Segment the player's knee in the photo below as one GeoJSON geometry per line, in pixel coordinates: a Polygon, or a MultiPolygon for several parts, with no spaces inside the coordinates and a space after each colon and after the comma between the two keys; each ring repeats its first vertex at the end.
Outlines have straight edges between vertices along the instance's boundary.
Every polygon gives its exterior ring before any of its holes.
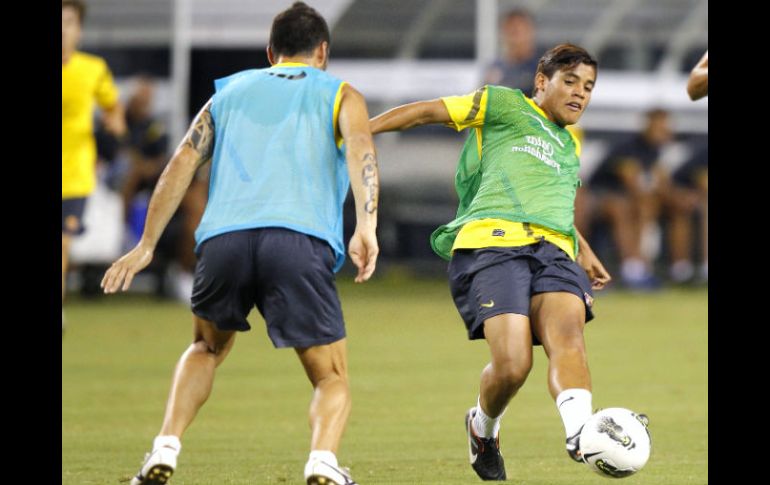
{"type": "Polygon", "coordinates": [[[217,341],[213,340],[209,341],[202,338],[195,341],[193,344],[194,351],[199,353],[212,355],[216,357],[221,357],[228,349],[229,340],[217,341]]]}
{"type": "Polygon", "coordinates": [[[496,373],[500,381],[506,385],[509,386],[516,390],[524,384],[532,367],[532,363],[531,359],[521,359],[519,360],[509,360],[496,366],[496,373]]]}
{"type": "Polygon", "coordinates": [[[582,332],[572,332],[561,335],[554,343],[549,350],[549,355],[551,359],[555,358],[567,357],[574,359],[580,359],[585,360],[586,351],[585,347],[585,343],[582,332]]]}

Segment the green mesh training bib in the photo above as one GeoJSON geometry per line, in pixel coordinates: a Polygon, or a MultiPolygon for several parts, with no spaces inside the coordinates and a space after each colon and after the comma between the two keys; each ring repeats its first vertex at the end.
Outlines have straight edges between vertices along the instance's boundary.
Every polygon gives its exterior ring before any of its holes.
{"type": "Polygon", "coordinates": [[[575,143],[569,131],[551,122],[530,105],[521,91],[497,86],[489,86],[485,121],[481,129],[482,153],[479,158],[477,142],[477,130],[473,129],[461,152],[456,173],[455,186],[460,201],[456,217],[453,221],[436,229],[431,236],[431,247],[441,258],[450,259],[453,243],[460,229],[469,221],[485,218],[496,218],[514,222],[525,222],[540,225],[573,238],[577,255],[577,240],[574,228],[574,202],[576,190],[580,183],[578,176],[579,164],[575,143]]]}

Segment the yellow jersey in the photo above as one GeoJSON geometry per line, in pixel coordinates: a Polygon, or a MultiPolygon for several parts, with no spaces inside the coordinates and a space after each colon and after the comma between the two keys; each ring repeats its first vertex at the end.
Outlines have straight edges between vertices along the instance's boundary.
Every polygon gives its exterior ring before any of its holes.
{"type": "Polygon", "coordinates": [[[117,103],[119,94],[111,73],[105,61],[99,57],[75,51],[66,64],[62,64],[62,198],[75,198],[88,196],[95,189],[96,179],[95,173],[96,145],[93,129],[93,112],[96,104],[105,109],[110,109],[117,103]]]}

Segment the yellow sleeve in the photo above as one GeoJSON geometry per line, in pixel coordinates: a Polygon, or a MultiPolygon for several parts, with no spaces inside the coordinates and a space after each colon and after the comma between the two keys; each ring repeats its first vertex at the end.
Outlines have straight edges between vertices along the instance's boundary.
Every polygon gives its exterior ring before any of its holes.
{"type": "Polygon", "coordinates": [[[106,63],[102,63],[102,72],[96,86],[95,97],[99,106],[104,109],[110,109],[117,103],[119,96],[119,92],[117,87],[114,82],[112,75],[106,63]]]}
{"type": "Polygon", "coordinates": [[[341,82],[335,95],[333,111],[333,128],[335,136],[335,141],[338,148],[342,146],[344,140],[340,132],[338,123],[340,107],[341,106],[342,94],[343,87],[348,83],[344,81],[341,82]]]}
{"type": "Polygon", "coordinates": [[[452,121],[446,125],[458,131],[471,127],[481,127],[484,123],[486,113],[488,90],[486,85],[472,93],[462,96],[450,96],[440,98],[445,105],[449,113],[452,121]]]}
{"type": "Polygon", "coordinates": [[[576,156],[580,157],[582,150],[582,142],[584,138],[584,132],[582,128],[576,125],[568,125],[567,129],[571,134],[576,146],[576,156]]]}

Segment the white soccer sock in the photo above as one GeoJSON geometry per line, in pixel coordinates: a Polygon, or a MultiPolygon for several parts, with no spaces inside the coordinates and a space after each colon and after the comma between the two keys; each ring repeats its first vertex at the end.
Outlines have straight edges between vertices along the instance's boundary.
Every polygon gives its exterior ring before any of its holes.
{"type": "Polygon", "coordinates": [[[505,410],[497,417],[493,418],[486,415],[482,409],[479,398],[477,401],[476,412],[474,419],[472,421],[473,428],[479,437],[486,438],[495,437],[499,432],[501,419],[505,412],[505,410]]]}
{"type": "Polygon", "coordinates": [[[332,451],[324,450],[314,450],[310,452],[308,461],[318,460],[326,463],[335,467],[338,467],[338,463],[337,458],[332,451]]]}
{"type": "Polygon", "coordinates": [[[158,435],[153,442],[153,450],[163,447],[172,448],[178,453],[181,451],[181,442],[177,436],[169,435],[158,435]]]}
{"type": "Polygon", "coordinates": [[[576,434],[581,427],[588,419],[592,414],[592,393],[585,389],[573,388],[562,391],[556,398],[556,404],[564,425],[566,436],[568,438],[576,434]]]}

